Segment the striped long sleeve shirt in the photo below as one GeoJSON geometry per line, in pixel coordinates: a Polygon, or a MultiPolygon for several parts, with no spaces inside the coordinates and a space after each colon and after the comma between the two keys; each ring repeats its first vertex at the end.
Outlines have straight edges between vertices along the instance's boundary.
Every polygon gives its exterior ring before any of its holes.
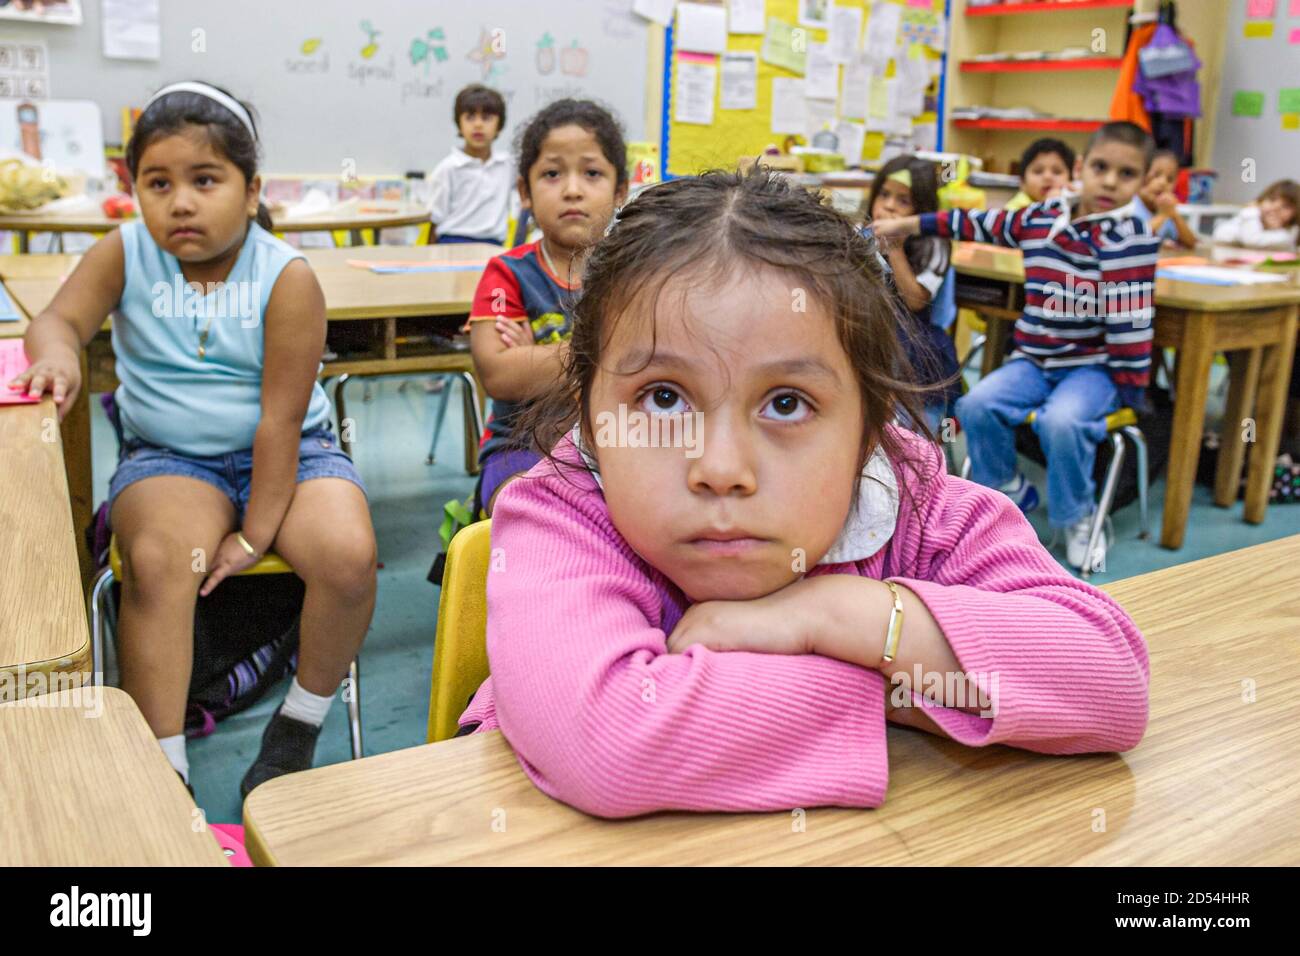
{"type": "Polygon", "coordinates": [[[1132,203],[1111,211],[1073,219],[1070,202],[1078,197],[1061,197],[1014,210],[956,210],[919,216],[921,234],[1016,247],[1023,251],[1025,275],[1025,307],[1014,329],[1015,352],[1045,368],[1105,365],[1117,387],[1142,388],[1148,384],[1154,313],[1154,282],[1160,238],[1151,234],[1148,225],[1134,214],[1132,203]]]}

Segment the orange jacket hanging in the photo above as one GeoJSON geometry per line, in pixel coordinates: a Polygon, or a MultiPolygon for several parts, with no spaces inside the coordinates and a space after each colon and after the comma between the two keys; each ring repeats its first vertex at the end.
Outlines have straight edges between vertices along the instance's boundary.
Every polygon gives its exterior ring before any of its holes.
{"type": "Polygon", "coordinates": [[[1151,133],[1152,125],[1140,95],[1132,90],[1139,66],[1138,53],[1152,38],[1159,24],[1151,23],[1136,27],[1133,31],[1121,64],[1119,76],[1110,109],[1110,120],[1115,121],[1130,121],[1151,133]]]}

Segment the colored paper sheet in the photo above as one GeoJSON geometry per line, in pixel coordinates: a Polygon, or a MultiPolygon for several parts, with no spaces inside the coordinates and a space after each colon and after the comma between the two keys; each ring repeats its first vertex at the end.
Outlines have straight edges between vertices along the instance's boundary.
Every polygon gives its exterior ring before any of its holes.
{"type": "Polygon", "coordinates": [[[1258,117],[1262,115],[1265,99],[1264,93],[1256,91],[1238,91],[1234,93],[1232,104],[1232,113],[1236,116],[1258,117]]]}
{"type": "Polygon", "coordinates": [[[1244,37],[1248,39],[1265,38],[1271,38],[1273,35],[1273,23],[1270,21],[1247,21],[1244,25],[1244,37]]]}
{"type": "MultiPolygon", "coordinates": [[[[773,17],[768,19],[767,31],[764,37],[761,53],[763,61],[801,75],[806,72],[806,37],[796,44],[794,34],[797,28],[790,24],[777,18],[773,17]]],[[[806,32],[800,28],[802,38],[806,32]]]]}

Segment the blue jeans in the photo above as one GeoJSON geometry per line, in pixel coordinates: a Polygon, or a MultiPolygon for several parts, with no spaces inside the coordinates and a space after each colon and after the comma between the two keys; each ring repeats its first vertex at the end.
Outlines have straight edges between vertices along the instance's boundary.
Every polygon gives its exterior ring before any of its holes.
{"type": "Polygon", "coordinates": [[[1056,527],[1066,527],[1093,513],[1097,488],[1093,476],[1097,447],[1107,436],[1105,417],[1118,407],[1117,391],[1104,365],[1045,370],[1026,359],[1013,359],[993,372],[957,401],[957,416],[966,432],[972,480],[995,489],[1014,480],[1017,470],[1014,430],[1032,412],[1037,412],[1033,427],[1046,456],[1048,484],[1047,494],[1049,523],[1056,527]]]}

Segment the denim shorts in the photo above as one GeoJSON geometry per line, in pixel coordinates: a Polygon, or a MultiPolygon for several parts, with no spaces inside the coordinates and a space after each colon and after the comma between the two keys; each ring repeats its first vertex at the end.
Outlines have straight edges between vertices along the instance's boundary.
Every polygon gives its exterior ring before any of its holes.
{"type": "MultiPolygon", "coordinates": [[[[224,493],[234,506],[241,522],[251,493],[253,461],[252,448],[218,456],[206,457],[191,456],[135,439],[128,439],[123,446],[117,467],[110,481],[108,500],[109,515],[115,498],[128,486],[143,479],[160,476],[183,476],[203,481],[216,487],[224,493]]],[[[353,481],[365,494],[365,487],[350,457],[340,449],[330,429],[323,427],[303,434],[300,441],[297,483],[328,476],[353,481]]]]}

